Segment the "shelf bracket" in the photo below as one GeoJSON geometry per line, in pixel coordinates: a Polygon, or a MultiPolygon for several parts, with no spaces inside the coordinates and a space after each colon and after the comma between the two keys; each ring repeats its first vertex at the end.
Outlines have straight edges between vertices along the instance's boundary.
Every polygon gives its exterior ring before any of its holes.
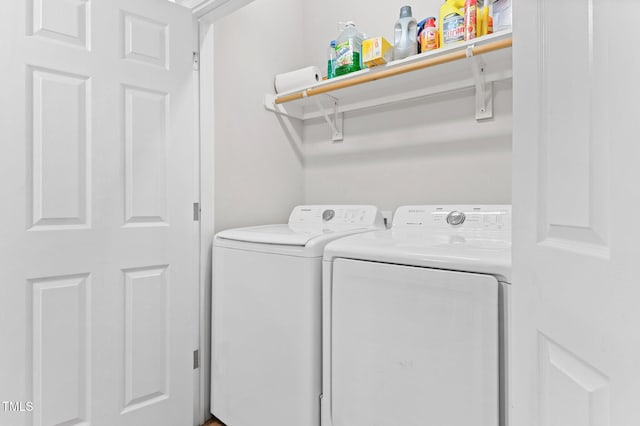
{"type": "Polygon", "coordinates": [[[344,113],[338,111],[338,104],[336,99],[332,98],[333,102],[333,120],[331,119],[327,110],[320,102],[316,96],[311,99],[313,99],[320,112],[332,131],[332,142],[340,142],[344,139],[343,135],[344,113]]]}
{"type": "Polygon", "coordinates": [[[486,65],[484,61],[481,57],[475,56],[473,52],[474,46],[472,44],[466,48],[466,56],[470,61],[472,71],[475,84],[476,92],[475,100],[476,120],[481,120],[493,118],[493,82],[486,82],[486,72],[485,74],[486,65]]]}
{"type": "Polygon", "coordinates": [[[266,109],[275,113],[279,115],[297,119],[300,120],[304,120],[304,116],[302,108],[296,106],[279,104],[275,103],[276,96],[272,94],[266,94],[264,101],[264,105],[266,109]]]}

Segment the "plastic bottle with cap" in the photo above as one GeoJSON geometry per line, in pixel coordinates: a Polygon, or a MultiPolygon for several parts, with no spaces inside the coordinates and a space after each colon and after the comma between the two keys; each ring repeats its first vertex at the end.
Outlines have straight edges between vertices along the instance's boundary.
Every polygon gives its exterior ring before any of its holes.
{"type": "Polygon", "coordinates": [[[343,24],[343,28],[336,40],[336,55],[335,76],[341,76],[352,72],[359,71],[362,67],[361,57],[362,49],[363,34],[357,30],[356,25],[353,21],[349,21],[343,24]]]}
{"type": "Polygon", "coordinates": [[[437,49],[439,47],[438,42],[438,31],[436,25],[436,17],[429,17],[425,19],[425,24],[420,38],[421,48],[421,52],[425,52],[437,49]]]}
{"type": "Polygon", "coordinates": [[[459,42],[464,41],[465,25],[465,16],[464,9],[466,1],[464,0],[446,0],[440,9],[439,28],[440,47],[459,42]]]}
{"type": "Polygon", "coordinates": [[[396,23],[394,29],[394,60],[402,59],[418,53],[417,44],[417,20],[412,15],[412,11],[411,6],[402,6],[400,12],[400,17],[396,23]]]}

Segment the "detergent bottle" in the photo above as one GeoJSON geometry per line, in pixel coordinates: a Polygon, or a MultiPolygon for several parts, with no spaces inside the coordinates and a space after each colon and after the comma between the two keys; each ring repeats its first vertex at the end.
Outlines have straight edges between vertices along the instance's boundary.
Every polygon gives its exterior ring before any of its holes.
{"type": "Polygon", "coordinates": [[[418,53],[417,34],[417,20],[412,15],[412,11],[411,6],[403,6],[400,11],[400,16],[394,27],[394,60],[402,59],[418,53]]]}
{"type": "Polygon", "coordinates": [[[440,46],[443,47],[449,44],[456,43],[464,40],[465,36],[465,0],[446,0],[440,9],[439,31],[440,41],[440,46]]]}
{"type": "Polygon", "coordinates": [[[349,21],[345,23],[341,32],[336,40],[335,76],[341,76],[362,69],[362,61],[361,61],[363,34],[357,30],[354,22],[349,21]]]}
{"type": "Polygon", "coordinates": [[[421,52],[424,52],[436,49],[439,47],[438,42],[438,33],[436,25],[436,17],[428,17],[426,19],[424,28],[420,39],[421,47],[421,52]]]}

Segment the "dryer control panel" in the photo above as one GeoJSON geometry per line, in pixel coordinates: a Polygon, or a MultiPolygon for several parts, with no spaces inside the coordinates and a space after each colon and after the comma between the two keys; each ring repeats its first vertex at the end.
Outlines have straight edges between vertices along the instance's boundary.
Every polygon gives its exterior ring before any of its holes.
{"type": "Polygon", "coordinates": [[[378,209],[374,206],[360,205],[304,205],[295,207],[292,212],[289,219],[289,225],[308,225],[323,226],[327,228],[337,227],[342,229],[346,226],[363,227],[378,226],[383,224],[382,216],[378,209]]]}
{"type": "Polygon", "coordinates": [[[392,227],[393,230],[406,229],[422,230],[437,233],[453,233],[466,234],[490,233],[495,237],[503,237],[510,238],[511,230],[511,205],[426,205],[424,206],[405,206],[398,208],[394,216],[392,227]]]}

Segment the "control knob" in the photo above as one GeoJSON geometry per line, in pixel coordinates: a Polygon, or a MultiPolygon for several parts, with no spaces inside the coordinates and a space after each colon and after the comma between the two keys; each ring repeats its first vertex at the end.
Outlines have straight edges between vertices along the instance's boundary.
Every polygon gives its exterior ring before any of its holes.
{"type": "Polygon", "coordinates": [[[465,222],[466,217],[464,213],[465,212],[457,211],[453,211],[448,214],[446,219],[447,223],[454,226],[460,225],[465,222]]]}
{"type": "Polygon", "coordinates": [[[335,214],[335,211],[331,209],[328,209],[323,211],[322,216],[323,221],[329,221],[334,218],[335,214]]]}

